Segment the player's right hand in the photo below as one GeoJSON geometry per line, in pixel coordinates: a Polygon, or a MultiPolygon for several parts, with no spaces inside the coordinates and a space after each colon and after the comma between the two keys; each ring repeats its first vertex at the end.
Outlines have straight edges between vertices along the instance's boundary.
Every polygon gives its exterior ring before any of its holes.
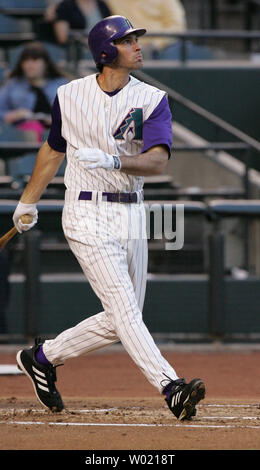
{"type": "Polygon", "coordinates": [[[88,161],[87,169],[91,170],[98,168],[103,168],[107,170],[121,170],[121,162],[119,156],[109,154],[100,149],[92,148],[81,148],[75,151],[74,155],[78,160],[83,162],[88,161]]]}
{"type": "Polygon", "coordinates": [[[36,206],[36,204],[26,204],[19,201],[18,205],[17,206],[13,215],[13,221],[16,228],[19,233],[30,230],[37,222],[38,218],[38,212],[36,206]],[[24,214],[31,214],[33,218],[31,223],[29,224],[23,224],[20,219],[24,214]]]}

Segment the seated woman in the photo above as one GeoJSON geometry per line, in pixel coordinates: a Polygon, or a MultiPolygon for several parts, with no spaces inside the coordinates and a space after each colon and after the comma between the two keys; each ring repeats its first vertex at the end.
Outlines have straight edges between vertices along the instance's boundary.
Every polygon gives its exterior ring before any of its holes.
{"type": "Polygon", "coordinates": [[[24,48],[16,65],[7,78],[0,90],[0,127],[2,123],[13,125],[21,129],[34,132],[37,141],[41,142],[43,132],[51,125],[51,107],[55,97],[58,87],[68,81],[66,77],[62,74],[51,60],[47,51],[43,45],[39,42],[33,42],[27,44],[24,48]]]}

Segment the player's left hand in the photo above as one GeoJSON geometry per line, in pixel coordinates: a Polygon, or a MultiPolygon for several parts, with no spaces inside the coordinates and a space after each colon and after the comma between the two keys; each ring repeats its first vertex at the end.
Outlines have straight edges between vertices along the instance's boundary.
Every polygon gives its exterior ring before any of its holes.
{"type": "Polygon", "coordinates": [[[86,161],[93,162],[86,166],[88,169],[103,168],[107,170],[120,170],[121,166],[121,162],[119,156],[109,154],[105,152],[100,149],[92,148],[81,148],[75,151],[74,156],[80,160],[78,161],[86,161]]]}

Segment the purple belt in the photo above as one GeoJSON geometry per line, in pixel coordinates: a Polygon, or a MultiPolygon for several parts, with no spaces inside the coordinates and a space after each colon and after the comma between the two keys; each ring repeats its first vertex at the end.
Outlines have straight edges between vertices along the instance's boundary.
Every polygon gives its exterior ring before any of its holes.
{"type": "MultiPolygon", "coordinates": [[[[141,197],[141,198],[139,200],[138,193],[137,192],[129,193],[120,192],[118,193],[102,192],[102,200],[105,201],[109,202],[126,203],[137,203],[141,200],[143,200],[143,192],[140,193],[141,197]]],[[[81,191],[79,195],[79,200],[92,200],[92,195],[94,194],[90,191],[81,191]]]]}

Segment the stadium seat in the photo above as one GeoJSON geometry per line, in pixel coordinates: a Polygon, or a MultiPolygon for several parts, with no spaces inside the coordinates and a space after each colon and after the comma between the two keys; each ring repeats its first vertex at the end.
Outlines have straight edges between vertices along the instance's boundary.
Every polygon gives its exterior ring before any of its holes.
{"type": "Polygon", "coordinates": [[[32,153],[21,157],[16,158],[12,158],[7,161],[7,169],[8,175],[12,177],[13,181],[12,186],[18,187],[23,187],[25,182],[25,178],[31,174],[33,169],[36,157],[36,153],[32,153]]]}
{"type": "MultiPolygon", "coordinates": [[[[34,165],[36,153],[31,153],[24,155],[21,151],[21,157],[14,158],[10,158],[6,159],[5,167],[6,175],[11,176],[16,187],[22,187],[24,184],[24,177],[29,174],[31,174],[34,165]]],[[[0,129],[0,141],[11,142],[31,142],[35,141],[34,135],[30,132],[22,131],[11,125],[1,124],[0,129]]]]}
{"type": "Polygon", "coordinates": [[[16,8],[20,10],[23,9],[37,9],[42,8],[40,9],[46,8],[47,4],[46,0],[0,0],[0,8],[12,9],[16,8]]]}
{"type": "Polygon", "coordinates": [[[23,131],[18,128],[14,126],[2,123],[0,125],[0,141],[21,142],[35,141],[34,134],[28,131],[23,131]]]}
{"type": "Polygon", "coordinates": [[[11,48],[9,48],[8,55],[8,65],[11,70],[14,66],[15,66],[24,47],[24,44],[11,48]]]}
{"type": "Polygon", "coordinates": [[[32,32],[32,26],[31,21],[25,18],[19,19],[11,17],[8,16],[1,13],[0,14],[0,33],[25,33],[32,32]]]}
{"type": "MultiPolygon", "coordinates": [[[[14,189],[20,189],[24,187],[33,170],[35,163],[35,159],[37,155],[37,151],[31,151],[27,153],[21,149],[21,156],[5,158],[5,174],[12,179],[11,187],[14,189]]],[[[34,135],[29,131],[22,131],[13,126],[4,124],[0,126],[0,142],[30,143],[36,143],[34,135]]],[[[66,161],[65,159],[58,171],[56,176],[63,177],[66,165],[66,161]]],[[[58,189],[63,188],[63,180],[61,181],[56,181],[52,188],[57,187],[58,189]]],[[[43,136],[43,142],[48,136],[48,129],[43,136]]]]}

